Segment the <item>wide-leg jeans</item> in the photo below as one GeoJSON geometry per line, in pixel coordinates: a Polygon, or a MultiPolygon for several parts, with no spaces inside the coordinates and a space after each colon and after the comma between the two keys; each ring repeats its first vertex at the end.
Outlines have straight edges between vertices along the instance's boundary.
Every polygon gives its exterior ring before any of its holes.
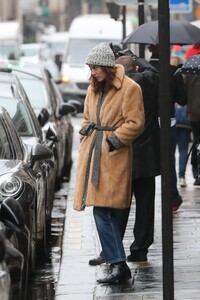
{"type": "Polygon", "coordinates": [[[115,216],[114,209],[110,208],[102,207],[94,207],[93,210],[93,214],[100,241],[106,263],[111,264],[126,261],[126,257],[122,240],[118,223],[115,216]]]}

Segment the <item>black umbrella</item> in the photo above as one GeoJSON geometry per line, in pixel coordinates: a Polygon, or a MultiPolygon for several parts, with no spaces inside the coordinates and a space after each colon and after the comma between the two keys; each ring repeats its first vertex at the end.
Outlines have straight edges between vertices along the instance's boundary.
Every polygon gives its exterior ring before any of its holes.
{"type": "MultiPolygon", "coordinates": [[[[176,44],[181,45],[200,44],[200,29],[190,23],[186,21],[171,20],[169,23],[170,29],[170,43],[171,45],[176,44]]],[[[143,44],[150,44],[155,45],[159,44],[158,29],[158,20],[154,21],[143,24],[137,28],[134,32],[130,33],[123,41],[124,44],[134,43],[143,44]]]]}
{"type": "Polygon", "coordinates": [[[200,75],[200,54],[196,54],[198,55],[191,56],[183,65],[177,72],[179,73],[191,75],[200,75]]]}

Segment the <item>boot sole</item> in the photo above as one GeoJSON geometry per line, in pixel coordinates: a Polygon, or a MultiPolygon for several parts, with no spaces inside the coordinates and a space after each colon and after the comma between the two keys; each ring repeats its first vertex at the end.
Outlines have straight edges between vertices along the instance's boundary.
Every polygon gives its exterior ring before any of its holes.
{"type": "Polygon", "coordinates": [[[89,265],[92,266],[97,266],[105,263],[105,261],[97,262],[93,262],[89,261],[89,265]]]}
{"type": "Polygon", "coordinates": [[[119,277],[121,278],[113,279],[115,278],[108,280],[100,280],[102,279],[97,280],[98,283],[105,284],[114,284],[121,283],[132,278],[131,273],[128,273],[124,276],[119,277]]]}

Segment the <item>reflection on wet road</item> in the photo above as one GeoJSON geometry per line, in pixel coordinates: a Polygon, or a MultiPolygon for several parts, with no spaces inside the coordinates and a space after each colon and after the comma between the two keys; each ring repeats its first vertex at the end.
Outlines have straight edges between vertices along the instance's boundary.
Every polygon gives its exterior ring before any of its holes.
{"type": "Polygon", "coordinates": [[[46,257],[46,262],[45,260],[44,265],[40,265],[37,269],[31,281],[28,298],[28,300],[55,300],[55,285],[58,280],[60,264],[61,257],[62,243],[62,238],[64,225],[66,205],[66,197],[68,185],[67,183],[63,183],[62,188],[55,194],[54,205],[52,215],[51,234],[49,246],[48,257],[46,257]]]}

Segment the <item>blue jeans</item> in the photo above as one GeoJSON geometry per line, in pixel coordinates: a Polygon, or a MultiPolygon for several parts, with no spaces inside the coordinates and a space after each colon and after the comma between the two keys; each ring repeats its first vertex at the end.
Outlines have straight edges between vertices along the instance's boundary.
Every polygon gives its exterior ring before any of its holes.
{"type": "Polygon", "coordinates": [[[122,240],[118,224],[115,216],[114,209],[110,208],[102,207],[94,207],[93,210],[94,219],[96,224],[96,226],[101,244],[101,245],[106,263],[111,264],[126,261],[126,255],[124,249],[122,240]]]}
{"type": "Polygon", "coordinates": [[[176,130],[177,132],[176,137],[179,154],[179,174],[178,172],[179,178],[185,178],[185,174],[187,162],[187,158],[188,150],[190,139],[190,130],[185,128],[177,128],[176,130]]]}

